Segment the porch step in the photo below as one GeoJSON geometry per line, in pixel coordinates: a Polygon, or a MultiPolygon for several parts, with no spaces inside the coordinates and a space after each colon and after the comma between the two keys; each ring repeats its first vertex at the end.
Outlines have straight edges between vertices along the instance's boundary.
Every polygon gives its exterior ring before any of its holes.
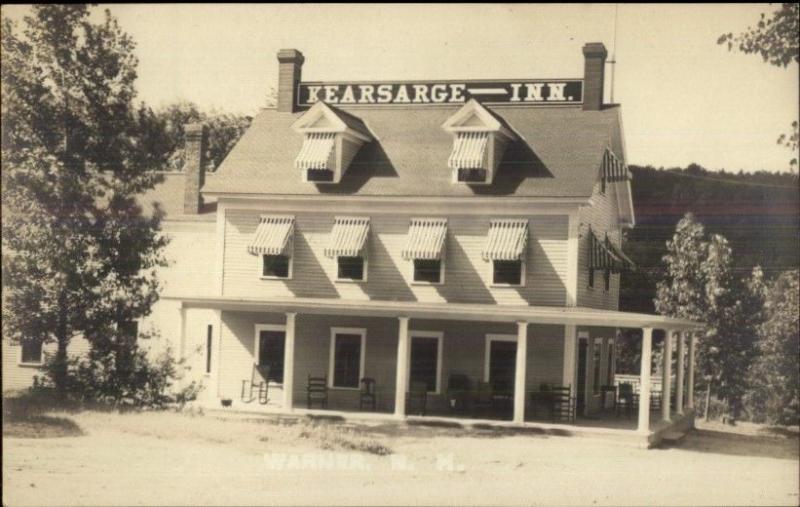
{"type": "Polygon", "coordinates": [[[686,436],[686,432],[679,431],[675,430],[665,432],[662,436],[662,441],[671,444],[675,444],[679,442],[686,436]]]}

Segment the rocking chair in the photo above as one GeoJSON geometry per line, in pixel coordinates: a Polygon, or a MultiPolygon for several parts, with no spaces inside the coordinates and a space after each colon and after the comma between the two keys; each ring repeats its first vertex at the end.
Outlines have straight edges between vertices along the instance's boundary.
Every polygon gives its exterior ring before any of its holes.
{"type": "Polygon", "coordinates": [[[250,403],[256,399],[255,392],[257,391],[258,402],[262,405],[266,405],[268,401],[269,371],[269,366],[253,364],[250,379],[242,379],[241,400],[245,403],[250,403]]]}

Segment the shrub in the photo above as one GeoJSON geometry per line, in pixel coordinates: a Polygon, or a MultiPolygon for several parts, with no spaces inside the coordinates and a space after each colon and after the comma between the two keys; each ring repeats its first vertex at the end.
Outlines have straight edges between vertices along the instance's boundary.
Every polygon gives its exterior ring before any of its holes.
{"type": "MultiPolygon", "coordinates": [[[[84,356],[68,358],[65,391],[66,396],[74,401],[107,404],[119,407],[163,408],[172,405],[183,407],[187,402],[195,400],[202,387],[194,380],[186,386],[177,387],[175,382],[181,379],[186,368],[183,360],[176,360],[170,348],[151,358],[147,351],[134,344],[122,350],[100,352],[94,349],[84,356]]],[[[48,359],[43,366],[50,385],[57,370],[55,359],[48,359]]]]}

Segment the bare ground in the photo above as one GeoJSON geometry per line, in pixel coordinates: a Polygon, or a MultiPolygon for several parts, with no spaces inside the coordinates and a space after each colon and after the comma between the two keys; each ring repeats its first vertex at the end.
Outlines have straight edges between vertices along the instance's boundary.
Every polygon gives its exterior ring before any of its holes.
{"type": "MultiPolygon", "coordinates": [[[[63,426],[62,418],[75,422],[78,432],[66,431],[61,438],[19,438],[13,425],[3,425],[3,505],[200,505],[207,504],[288,505],[376,505],[491,505],[798,505],[798,442],[796,434],[777,436],[755,429],[733,434],[729,428],[706,428],[693,432],[678,447],[648,451],[591,438],[428,427],[405,427],[384,423],[365,425],[168,413],[115,414],[89,411],[70,414],[47,414],[63,426]]],[[[42,431],[27,436],[54,434],[42,431]]]]}

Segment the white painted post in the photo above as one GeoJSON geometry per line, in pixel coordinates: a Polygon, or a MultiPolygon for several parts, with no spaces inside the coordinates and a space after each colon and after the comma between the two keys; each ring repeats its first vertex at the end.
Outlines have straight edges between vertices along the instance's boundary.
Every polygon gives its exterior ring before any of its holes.
{"type": "Polygon", "coordinates": [[[409,352],[410,347],[409,336],[409,317],[399,317],[398,349],[397,356],[396,386],[395,393],[395,416],[400,417],[405,417],[406,413],[406,395],[408,380],[409,352]]]}
{"type": "Polygon", "coordinates": [[[283,393],[283,409],[291,411],[293,408],[294,365],[295,337],[295,329],[296,313],[292,312],[286,312],[285,337],[284,358],[283,393]]]}
{"type": "MultiPolygon", "coordinates": [[[[179,355],[178,359],[181,360],[185,359],[186,341],[186,309],[182,302],[179,309],[180,323],[180,334],[179,355]]],[[[179,383],[183,388],[187,383],[186,375],[183,375],[179,381],[179,383]]]]}
{"type": "Polygon", "coordinates": [[[575,359],[576,345],[577,329],[575,325],[565,325],[563,366],[562,385],[571,387],[571,396],[576,396],[575,378],[576,363],[575,359]]]}
{"type": "Polygon", "coordinates": [[[672,353],[672,331],[665,328],[664,333],[663,368],[662,369],[662,419],[666,421],[670,421],[671,389],[671,375],[672,353]]]}
{"type": "Polygon", "coordinates": [[[679,416],[683,414],[684,402],[684,370],[685,352],[684,339],[685,337],[683,332],[678,332],[676,335],[678,341],[676,350],[677,354],[676,394],[676,412],[679,416]]]}
{"type": "Polygon", "coordinates": [[[694,409],[694,386],[695,382],[694,378],[695,364],[695,358],[696,340],[695,333],[690,333],[689,336],[688,365],[687,380],[687,408],[694,409]]]}
{"type": "Polygon", "coordinates": [[[638,421],[637,431],[641,433],[649,433],[650,398],[651,384],[651,369],[652,347],[652,328],[646,327],[643,331],[641,356],[639,406],[638,421]]]}
{"type": "Polygon", "coordinates": [[[523,423],[525,414],[526,375],[527,357],[527,334],[528,322],[518,322],[518,324],[515,376],[513,422],[518,423],[523,423]]]}

